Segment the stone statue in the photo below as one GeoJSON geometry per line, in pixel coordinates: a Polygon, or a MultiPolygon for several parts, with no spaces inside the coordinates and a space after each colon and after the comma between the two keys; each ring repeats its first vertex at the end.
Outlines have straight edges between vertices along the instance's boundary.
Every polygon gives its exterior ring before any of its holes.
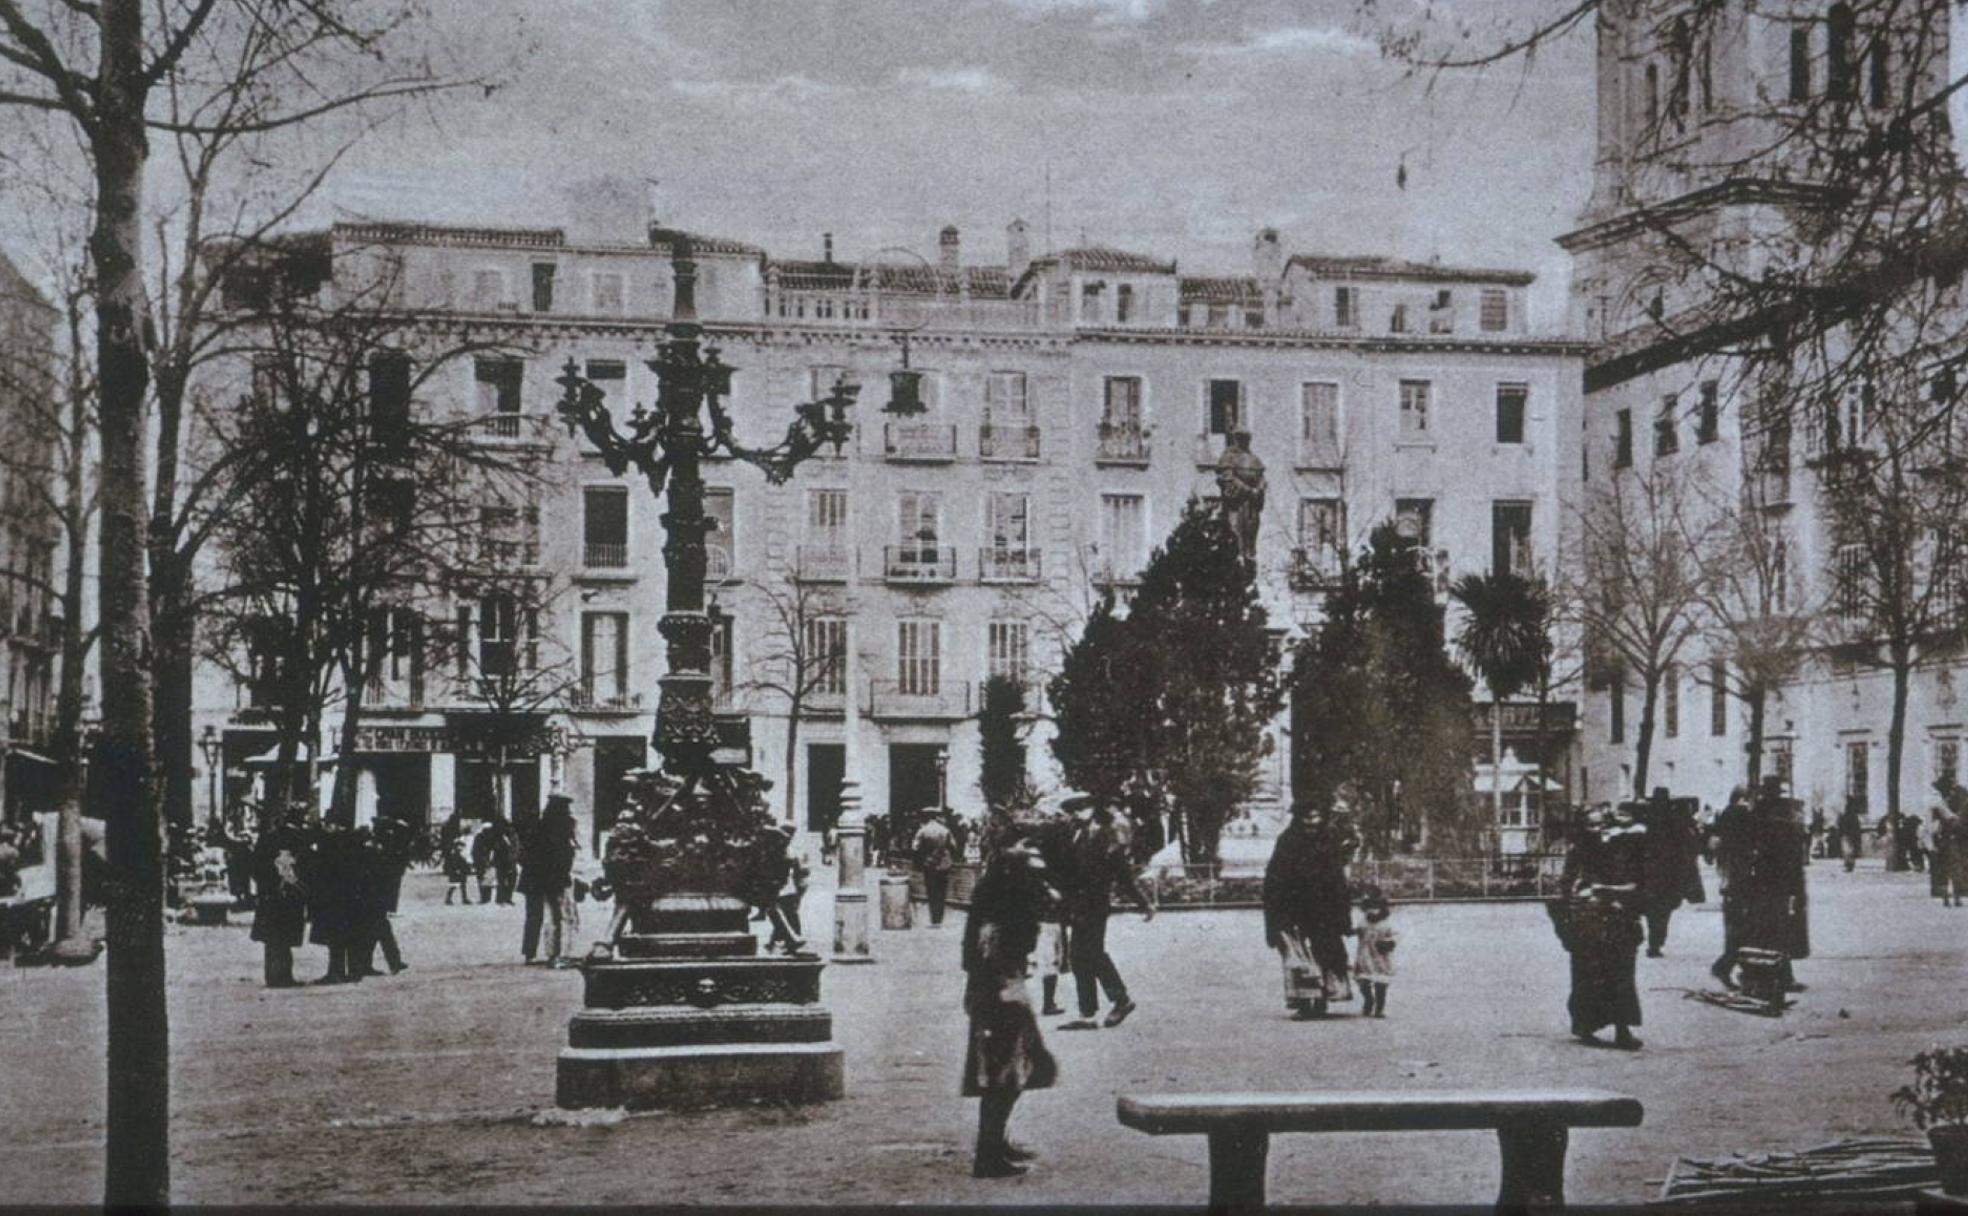
{"type": "Polygon", "coordinates": [[[1263,462],[1250,449],[1251,434],[1240,429],[1230,435],[1228,445],[1218,463],[1216,475],[1224,515],[1237,538],[1241,553],[1247,560],[1255,557],[1258,530],[1266,493],[1263,462]]]}

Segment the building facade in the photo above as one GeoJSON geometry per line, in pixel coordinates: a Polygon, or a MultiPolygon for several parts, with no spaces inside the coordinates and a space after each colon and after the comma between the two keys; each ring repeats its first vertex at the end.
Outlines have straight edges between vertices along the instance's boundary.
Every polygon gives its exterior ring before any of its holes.
{"type": "MultiPolygon", "coordinates": [[[[1257,549],[1262,597],[1283,640],[1315,622],[1340,560],[1375,524],[1395,519],[1419,539],[1440,586],[1468,570],[1549,568],[1579,468],[1581,347],[1531,324],[1526,274],[1361,258],[1288,256],[1275,232],[1258,234],[1248,275],[1190,276],[1169,259],[1096,246],[1034,253],[1024,224],[1006,229],[1003,263],[967,261],[957,229],[942,231],[936,257],[864,261],[788,259],[717,237],[693,236],[699,320],[734,372],[728,406],[738,441],[765,447],[782,434],[796,404],[818,398],[843,378],[863,385],[848,447],[812,460],[778,487],[738,460],[706,465],[719,708],[749,719],[751,755],[781,810],[809,831],[832,822],[850,729],[857,731],[863,796],[871,812],[977,804],[979,687],[994,674],[1027,682],[1034,783],[1053,789],[1042,686],[1103,589],[1129,587],[1191,497],[1216,494],[1215,467],[1231,434],[1248,430],[1269,482],[1257,549]],[[857,679],[809,673],[794,731],[787,692],[796,657],[839,654],[854,649],[857,679]]],[[[546,745],[514,769],[513,798],[564,788],[599,833],[618,811],[616,777],[647,763],[662,649],[661,507],[638,479],[616,477],[552,416],[568,361],[617,401],[654,401],[653,360],[671,307],[676,231],[652,225],[646,246],[578,245],[558,231],[344,223],[314,238],[332,253],[323,299],[378,283],[422,333],[502,344],[424,380],[413,408],[473,419],[485,444],[528,445],[544,460],[537,501],[496,515],[503,543],[564,590],[534,624],[505,622],[483,607],[437,604],[418,611],[498,639],[518,633],[533,662],[567,673],[546,745]]],[[[456,732],[472,709],[469,682],[409,659],[376,687],[361,747],[359,817],[395,805],[412,818],[482,813],[490,787],[456,732]]],[[[265,747],[246,686],[215,669],[201,677],[198,716],[224,735],[236,789],[265,747]]],[[[1285,806],[1290,741],[1276,729],[1259,808],[1285,806]]]]}
{"type": "MultiPolygon", "coordinates": [[[[1799,274],[1850,235],[1814,233],[1826,179],[1847,153],[1914,113],[1945,128],[1952,105],[1940,105],[1962,17],[1960,5],[1856,5],[1782,0],[1704,7],[1634,1],[1599,8],[1597,147],[1593,191],[1577,228],[1560,242],[1574,257],[1574,327],[1596,343],[1586,370],[1584,496],[1664,494],[1691,520],[1738,512],[1767,538],[1769,569],[1762,574],[1772,611],[1818,617],[1796,669],[1769,698],[1761,770],[1831,817],[1853,799],[1874,819],[1886,809],[1893,677],[1852,603],[1847,536],[1826,497],[1841,460],[1879,438],[1866,416],[1874,404],[1870,385],[1784,393],[1766,357],[1759,363],[1740,353],[1774,325],[1731,328],[1712,306],[1725,277],[1799,274]]],[[[1747,705],[1724,690],[1741,682],[1731,654],[1707,631],[1687,646],[1658,688],[1647,782],[1719,807],[1746,776],[1747,705]]],[[[1924,811],[1934,779],[1959,776],[1965,710],[1958,700],[1963,669],[1951,644],[1923,636],[1908,691],[1900,799],[1908,811],[1924,811]]],[[[1643,693],[1632,673],[1602,659],[1585,698],[1582,738],[1585,795],[1593,801],[1631,796],[1643,693]]],[[[1944,131],[1949,151],[1904,186],[1954,189],[1960,154],[1944,131]]],[[[1953,594],[1908,546],[1914,582],[1953,594]]],[[[1959,610],[1937,600],[1934,621],[1950,628],[1959,610]]]]}

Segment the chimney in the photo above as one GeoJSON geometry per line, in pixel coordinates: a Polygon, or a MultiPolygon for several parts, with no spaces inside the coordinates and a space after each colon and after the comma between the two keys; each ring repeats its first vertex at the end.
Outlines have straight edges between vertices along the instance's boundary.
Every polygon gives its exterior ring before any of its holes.
{"type": "Polygon", "coordinates": [[[947,225],[941,231],[939,238],[940,264],[942,270],[952,274],[956,273],[960,264],[960,236],[958,228],[953,225],[947,225]]]}
{"type": "Polygon", "coordinates": [[[1270,226],[1261,230],[1254,240],[1252,252],[1252,276],[1257,279],[1260,289],[1274,286],[1283,273],[1284,265],[1283,251],[1278,230],[1270,226]]]}
{"type": "Polygon", "coordinates": [[[823,234],[823,261],[829,264],[833,263],[833,235],[830,231],[823,234]]]}
{"type": "Polygon", "coordinates": [[[1028,225],[1021,219],[1015,219],[1006,228],[1007,268],[1010,279],[1015,283],[1029,267],[1031,261],[1029,231],[1028,225]]]}

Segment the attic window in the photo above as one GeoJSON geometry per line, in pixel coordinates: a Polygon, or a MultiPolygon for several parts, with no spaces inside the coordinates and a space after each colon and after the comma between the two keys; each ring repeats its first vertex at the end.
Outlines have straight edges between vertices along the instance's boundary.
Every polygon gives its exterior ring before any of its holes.
{"type": "Polygon", "coordinates": [[[1507,293],[1503,289],[1487,288],[1482,290],[1480,297],[1479,322],[1480,329],[1485,332],[1502,332],[1508,328],[1509,310],[1507,293]]]}

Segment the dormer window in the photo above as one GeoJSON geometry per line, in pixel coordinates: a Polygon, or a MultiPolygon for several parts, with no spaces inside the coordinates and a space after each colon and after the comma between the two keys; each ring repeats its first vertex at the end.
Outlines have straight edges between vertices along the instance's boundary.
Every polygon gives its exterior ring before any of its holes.
{"type": "Polygon", "coordinates": [[[1334,304],[1335,326],[1344,330],[1357,327],[1357,289],[1349,285],[1337,285],[1334,289],[1334,304]]]}
{"type": "Polygon", "coordinates": [[[1407,305],[1403,303],[1398,303],[1393,306],[1389,323],[1389,333],[1408,333],[1407,305]]]}
{"type": "Polygon", "coordinates": [[[1484,332],[1502,332],[1507,330],[1509,322],[1509,300],[1506,290],[1495,288],[1486,288],[1481,291],[1479,309],[1479,327],[1484,332]]]}

